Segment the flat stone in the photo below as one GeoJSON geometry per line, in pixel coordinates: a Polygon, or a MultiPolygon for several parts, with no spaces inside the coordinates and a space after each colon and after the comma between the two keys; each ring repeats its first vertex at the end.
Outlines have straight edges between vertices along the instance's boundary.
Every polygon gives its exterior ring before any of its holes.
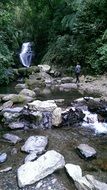
{"type": "Polygon", "coordinates": [[[1,153],[0,156],[0,163],[1,163],[5,162],[7,158],[7,154],[5,153],[1,153]]]}
{"type": "Polygon", "coordinates": [[[42,111],[48,111],[52,112],[56,107],[57,109],[57,106],[54,100],[50,100],[44,101],[43,101],[38,100],[34,101],[30,103],[28,103],[28,105],[29,109],[33,110],[42,111]]]}
{"type": "Polygon", "coordinates": [[[87,144],[81,144],[76,148],[80,151],[81,155],[82,155],[86,158],[96,157],[94,156],[96,156],[96,152],[94,148],[93,148],[87,144]]]}
{"type": "Polygon", "coordinates": [[[22,122],[13,122],[9,124],[9,128],[14,129],[21,129],[25,127],[25,124],[22,122]]]}
{"type": "Polygon", "coordinates": [[[25,143],[21,148],[21,150],[26,152],[29,153],[34,152],[38,154],[42,154],[40,153],[44,152],[48,142],[48,138],[44,136],[30,136],[25,143]]]}
{"type": "Polygon", "coordinates": [[[6,112],[15,113],[20,113],[23,109],[23,107],[15,107],[13,108],[6,108],[2,110],[2,112],[6,112]]]}
{"type": "Polygon", "coordinates": [[[3,135],[3,138],[9,142],[15,144],[18,142],[20,142],[22,139],[19,137],[15,135],[10,133],[7,133],[3,135]]]}

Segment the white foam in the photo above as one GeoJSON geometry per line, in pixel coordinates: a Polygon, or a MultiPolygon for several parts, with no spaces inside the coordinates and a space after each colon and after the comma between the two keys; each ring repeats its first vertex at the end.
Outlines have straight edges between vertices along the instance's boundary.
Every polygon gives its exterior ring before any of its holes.
{"type": "Polygon", "coordinates": [[[83,127],[87,127],[91,128],[95,130],[95,133],[100,133],[98,134],[103,133],[107,133],[107,123],[102,122],[98,122],[97,115],[98,114],[93,114],[88,111],[83,111],[84,115],[85,113],[84,122],[82,124],[83,127]]]}

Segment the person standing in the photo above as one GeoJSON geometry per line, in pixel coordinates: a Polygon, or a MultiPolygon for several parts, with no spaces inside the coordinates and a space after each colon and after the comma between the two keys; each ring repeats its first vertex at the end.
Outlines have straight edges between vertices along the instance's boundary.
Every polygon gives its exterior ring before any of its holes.
{"type": "Polygon", "coordinates": [[[77,63],[77,65],[75,67],[75,71],[76,79],[76,83],[79,83],[80,82],[79,78],[81,70],[81,67],[79,63],[77,63]]]}

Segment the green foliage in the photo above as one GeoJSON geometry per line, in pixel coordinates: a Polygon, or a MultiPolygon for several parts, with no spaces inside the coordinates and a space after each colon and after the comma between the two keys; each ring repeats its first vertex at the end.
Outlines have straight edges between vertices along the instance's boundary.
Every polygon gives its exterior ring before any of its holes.
{"type": "Polygon", "coordinates": [[[70,58],[71,54],[69,46],[70,42],[70,40],[69,35],[65,35],[63,36],[58,36],[55,42],[55,43],[50,44],[49,49],[45,55],[42,61],[43,64],[49,63],[47,64],[51,65],[62,66],[66,67],[70,65],[71,64],[71,60],[70,58]]]}
{"type": "Polygon", "coordinates": [[[11,54],[7,46],[1,41],[0,46],[0,84],[5,83],[9,83],[9,79],[11,79],[13,75],[11,72],[11,67],[13,63],[12,52],[11,54]]]}
{"type": "Polygon", "coordinates": [[[59,63],[63,65],[64,66],[68,64],[74,65],[78,60],[81,63],[84,68],[85,72],[89,72],[93,74],[103,73],[106,69],[107,66],[106,53],[107,48],[105,43],[107,34],[106,30],[107,26],[107,1],[105,0],[102,1],[98,0],[92,1],[94,0],[85,0],[69,1],[70,0],[66,1],[65,0],[66,4],[62,1],[62,5],[61,2],[55,11],[53,18],[52,23],[54,23],[54,28],[52,24],[50,31],[53,31],[53,39],[51,36],[51,42],[52,46],[48,45],[47,52],[43,59],[43,63],[45,62],[58,65],[59,63]],[[60,31],[61,36],[62,40],[64,36],[68,36],[69,40],[69,42],[62,41],[62,43],[57,49],[57,45],[58,35],[60,31]],[[60,17],[57,16],[57,11],[59,10],[59,6],[60,6],[60,11],[62,6],[64,6],[63,12],[64,13],[60,12],[60,17]],[[62,50],[63,44],[65,48],[64,47],[65,55],[62,50]],[[53,58],[55,60],[53,63],[53,58]],[[52,51],[52,47],[54,47],[53,49],[52,51]]]}
{"type": "Polygon", "coordinates": [[[37,64],[41,62],[47,64],[47,63],[54,66],[67,67],[73,67],[76,62],[79,61],[84,69],[84,71],[89,73],[96,74],[105,72],[107,68],[107,1],[105,0],[52,0],[37,0],[39,1],[31,0],[18,0],[16,1],[12,0],[5,0],[0,2],[0,26],[1,30],[0,35],[0,39],[1,43],[0,48],[0,83],[4,82],[8,83],[10,79],[10,73],[6,71],[10,68],[14,67],[15,63],[19,62],[17,52],[19,52],[21,47],[22,43],[28,41],[33,41],[36,47],[37,58],[36,62],[37,64]]]}

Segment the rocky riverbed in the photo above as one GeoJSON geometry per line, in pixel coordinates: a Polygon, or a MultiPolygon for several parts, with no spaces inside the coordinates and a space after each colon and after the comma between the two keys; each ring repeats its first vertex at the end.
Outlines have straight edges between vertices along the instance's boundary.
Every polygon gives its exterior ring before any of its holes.
{"type": "Polygon", "coordinates": [[[107,154],[106,156],[107,148],[106,144],[107,138],[107,131],[106,127],[107,117],[106,88],[105,81],[107,76],[102,76],[101,78],[85,77],[81,76],[79,85],[75,84],[75,80],[71,77],[61,77],[59,73],[54,71],[48,66],[43,66],[39,65],[37,69],[36,67],[25,69],[15,70],[18,76],[25,76],[27,77],[15,86],[16,92],[11,94],[0,94],[0,100],[1,104],[0,109],[0,117],[1,121],[0,134],[0,189],[5,190],[13,189],[17,190],[21,188],[24,190],[34,189],[45,190],[49,189],[52,190],[65,190],[86,189],[86,187],[89,189],[106,190],[107,188],[106,174],[107,168],[107,154]],[[101,81],[99,88],[98,81],[101,81]],[[93,95],[93,97],[89,97],[89,95],[93,95]],[[97,131],[96,128],[96,123],[97,121],[97,131]]]}

